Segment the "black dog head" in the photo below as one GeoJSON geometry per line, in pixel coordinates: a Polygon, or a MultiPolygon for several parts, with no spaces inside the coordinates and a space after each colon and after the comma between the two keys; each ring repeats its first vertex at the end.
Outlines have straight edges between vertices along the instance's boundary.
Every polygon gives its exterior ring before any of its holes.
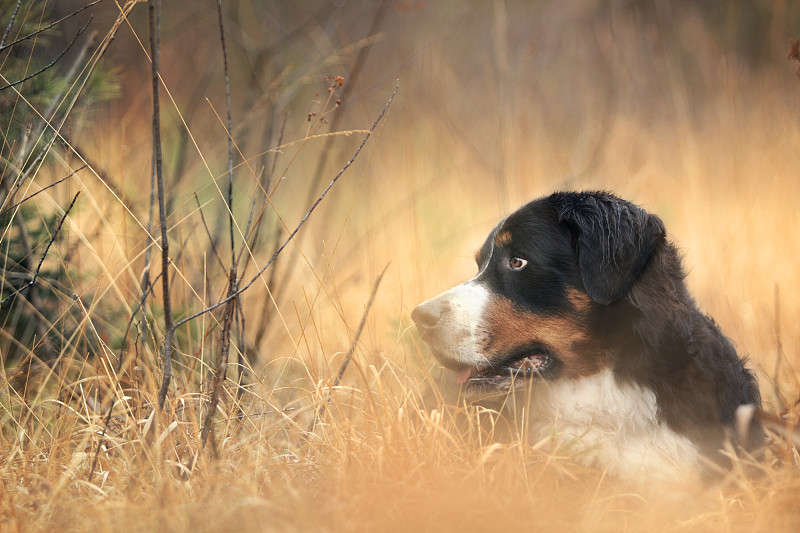
{"type": "Polygon", "coordinates": [[[532,378],[553,379],[591,375],[610,365],[593,331],[600,309],[624,297],[632,287],[660,241],[665,239],[664,226],[659,218],[626,201],[604,192],[562,192],[530,202],[502,221],[490,234],[476,256],[479,272],[474,278],[418,306],[411,314],[422,336],[442,364],[456,373],[456,380],[476,390],[502,393],[523,387],[532,378]]]}

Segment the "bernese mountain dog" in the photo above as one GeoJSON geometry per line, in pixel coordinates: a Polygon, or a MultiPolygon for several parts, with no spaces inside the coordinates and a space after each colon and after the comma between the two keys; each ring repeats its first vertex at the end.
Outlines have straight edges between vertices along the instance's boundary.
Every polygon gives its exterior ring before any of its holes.
{"type": "Polygon", "coordinates": [[[607,192],[558,192],[527,204],[497,224],[476,254],[477,276],[417,306],[411,316],[438,361],[450,371],[468,399],[498,397],[525,404],[526,427],[544,439],[551,435],[557,444],[576,444],[583,450],[578,459],[622,477],[646,475],[671,478],[717,470],[711,466],[729,464],[733,450],[754,451],[763,444],[763,434],[757,422],[745,432],[733,431],[739,407],[760,408],[760,395],[756,380],[713,320],[700,311],[687,290],[679,253],[668,238],[661,218],[607,192]]]}

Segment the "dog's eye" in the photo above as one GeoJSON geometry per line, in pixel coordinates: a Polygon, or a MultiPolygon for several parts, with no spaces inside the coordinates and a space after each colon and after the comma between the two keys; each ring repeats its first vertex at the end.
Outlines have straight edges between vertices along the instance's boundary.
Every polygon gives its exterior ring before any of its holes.
{"type": "Polygon", "coordinates": [[[520,270],[527,265],[527,260],[519,257],[511,257],[508,262],[508,265],[511,270],[520,270]]]}

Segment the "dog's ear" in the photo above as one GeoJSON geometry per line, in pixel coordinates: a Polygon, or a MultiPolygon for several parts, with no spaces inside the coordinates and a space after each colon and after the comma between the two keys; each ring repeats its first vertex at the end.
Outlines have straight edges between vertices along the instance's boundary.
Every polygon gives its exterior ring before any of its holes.
{"type": "Polygon", "coordinates": [[[624,296],[634,283],[658,243],[664,239],[666,234],[663,223],[657,216],[649,214],[636,205],[604,192],[586,193],[556,193],[551,198],[558,214],[559,221],[566,224],[573,236],[581,278],[588,294],[596,302],[607,305],[624,296]]]}

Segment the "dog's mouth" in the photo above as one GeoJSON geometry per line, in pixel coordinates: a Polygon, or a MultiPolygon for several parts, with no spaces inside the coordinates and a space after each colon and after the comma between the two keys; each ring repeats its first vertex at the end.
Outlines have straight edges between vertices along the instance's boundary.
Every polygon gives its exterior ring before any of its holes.
{"type": "Polygon", "coordinates": [[[534,378],[546,378],[554,375],[560,362],[553,353],[546,347],[537,345],[518,352],[499,363],[480,368],[451,368],[454,372],[454,378],[457,383],[482,388],[507,388],[515,382],[523,383],[534,378]]]}

